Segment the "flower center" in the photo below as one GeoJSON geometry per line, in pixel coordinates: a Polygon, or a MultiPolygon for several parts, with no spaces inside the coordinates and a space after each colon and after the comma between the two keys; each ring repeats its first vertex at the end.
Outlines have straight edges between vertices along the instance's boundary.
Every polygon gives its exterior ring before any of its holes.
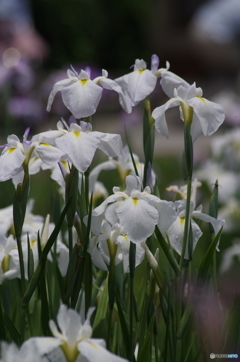
{"type": "Polygon", "coordinates": [[[74,362],[76,360],[79,353],[76,343],[71,349],[67,342],[65,342],[61,344],[60,347],[62,350],[68,362],[74,362]]]}
{"type": "Polygon", "coordinates": [[[84,85],[88,82],[88,79],[81,79],[80,82],[83,86],[84,85]]]}

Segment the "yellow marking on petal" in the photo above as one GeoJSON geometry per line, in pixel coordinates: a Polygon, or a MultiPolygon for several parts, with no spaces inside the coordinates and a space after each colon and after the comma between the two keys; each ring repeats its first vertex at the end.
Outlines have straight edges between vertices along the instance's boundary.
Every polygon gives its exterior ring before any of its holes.
{"type": "Polygon", "coordinates": [[[66,161],[61,161],[62,164],[64,168],[68,170],[68,162],[66,161]]]}
{"type": "Polygon", "coordinates": [[[30,246],[32,249],[35,244],[37,240],[33,240],[31,241],[30,242],[30,246]]]}
{"type": "Polygon", "coordinates": [[[132,199],[134,204],[136,205],[138,202],[139,198],[135,197],[133,198],[132,199]]]}
{"type": "Polygon", "coordinates": [[[40,145],[47,146],[52,146],[50,144],[44,143],[40,143],[40,145]]]}
{"type": "Polygon", "coordinates": [[[80,137],[81,133],[80,131],[77,131],[73,132],[76,137],[80,137]]]}
{"type": "Polygon", "coordinates": [[[83,86],[84,85],[88,82],[88,79],[81,79],[80,82],[83,86]]]}
{"type": "Polygon", "coordinates": [[[8,271],[9,270],[10,260],[11,256],[9,255],[7,255],[3,258],[1,266],[4,273],[8,271]]]}
{"type": "Polygon", "coordinates": [[[180,218],[180,223],[183,224],[184,224],[185,221],[185,217],[180,217],[179,220],[180,218]]]}
{"type": "Polygon", "coordinates": [[[205,102],[205,99],[203,97],[197,96],[197,98],[198,98],[204,102],[205,102]]]}
{"type": "Polygon", "coordinates": [[[17,149],[15,148],[10,148],[5,152],[10,153],[11,153],[15,150],[17,149]]]}
{"type": "Polygon", "coordinates": [[[123,237],[127,240],[128,240],[130,239],[126,236],[128,235],[122,234],[119,235],[123,237]]]}
{"type": "Polygon", "coordinates": [[[147,69],[141,69],[143,70],[138,70],[139,73],[141,73],[145,71],[147,69]]]}

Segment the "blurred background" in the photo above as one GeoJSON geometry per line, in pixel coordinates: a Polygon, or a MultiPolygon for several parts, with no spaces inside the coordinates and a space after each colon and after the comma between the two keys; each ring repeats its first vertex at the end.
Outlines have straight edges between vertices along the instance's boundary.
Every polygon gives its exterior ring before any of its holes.
{"type": "MultiPolygon", "coordinates": [[[[237,131],[240,125],[240,0],[124,0],[118,1],[104,0],[0,0],[0,144],[6,144],[6,137],[14,132],[21,140],[26,127],[31,127],[30,137],[39,132],[54,128],[61,117],[68,121],[71,115],[63,104],[60,93],[56,95],[50,114],[46,110],[47,100],[54,84],[58,81],[66,78],[66,70],[72,65],[78,71],[89,65],[92,70],[92,78],[100,76],[102,67],[109,72],[109,78],[113,79],[130,72],[136,58],[144,59],[150,68],[151,54],[157,54],[160,59],[160,67],[165,67],[166,61],[170,62],[170,70],[191,83],[196,82],[197,86],[203,89],[204,97],[221,104],[224,108],[226,115],[226,120],[217,133],[209,138],[200,136],[194,145],[195,168],[199,170],[198,177],[202,182],[199,200],[204,206],[204,212],[208,212],[209,198],[217,178],[219,182],[220,204],[219,217],[226,219],[226,226],[220,249],[226,249],[225,257],[218,254],[218,262],[223,272],[227,271],[233,262],[240,268],[240,188],[240,135],[237,131]],[[207,162],[210,154],[213,163],[207,162]]],[[[178,109],[170,109],[167,114],[170,137],[169,141],[156,132],[154,169],[158,177],[161,198],[172,200],[173,196],[166,192],[166,187],[173,184],[183,185],[181,170],[181,159],[183,148],[183,130],[179,115],[178,109]]],[[[133,152],[138,154],[143,163],[142,136],[142,124],[143,110],[141,104],[133,109],[132,114],[128,115],[120,108],[117,94],[104,90],[97,112],[93,117],[93,130],[121,134],[125,144],[124,124],[126,127],[133,152]]],[[[52,188],[52,183],[47,170],[32,176],[31,195],[36,200],[33,212],[45,215],[51,212],[51,199],[49,195],[52,188]]],[[[14,188],[11,181],[0,183],[0,208],[11,205],[14,194],[14,188]]],[[[100,176],[100,180],[105,182],[109,193],[118,180],[114,171],[103,171],[100,176]]],[[[167,99],[158,83],[151,97],[152,108],[163,104],[167,99]]],[[[231,275],[238,275],[233,273],[226,277],[225,288],[231,280],[235,285],[229,289],[240,296],[239,285],[231,275]]],[[[94,159],[93,165],[107,159],[100,151],[94,159]]],[[[200,242],[200,247],[207,248],[209,240],[200,242]]]]}
{"type": "MultiPolygon", "coordinates": [[[[71,115],[63,104],[60,93],[56,95],[50,114],[46,110],[47,99],[55,82],[66,78],[66,71],[72,64],[77,71],[87,66],[91,66],[93,78],[101,74],[102,67],[109,72],[109,78],[113,79],[129,72],[136,58],[144,59],[150,68],[151,55],[155,53],[160,57],[160,67],[165,67],[166,61],[170,62],[170,70],[177,74],[191,83],[195,81],[198,87],[202,87],[206,98],[222,104],[226,113],[226,121],[217,134],[221,134],[240,125],[240,0],[138,0],[115,2],[107,0],[0,0],[0,121],[1,127],[0,142],[5,145],[8,134],[15,133],[20,139],[26,127],[31,127],[30,137],[38,132],[53,128],[62,116],[68,121],[71,115]]],[[[134,108],[132,114],[128,115],[120,107],[117,94],[105,90],[97,112],[93,117],[93,126],[96,131],[119,133],[124,137],[124,123],[126,125],[133,151],[143,157],[142,148],[142,105],[134,108]]],[[[170,131],[170,142],[156,132],[156,171],[163,182],[163,190],[170,180],[181,178],[180,156],[183,148],[182,126],[177,109],[167,111],[170,131]]],[[[201,136],[195,144],[195,161],[199,162],[207,158],[210,152],[209,139],[201,136]]],[[[152,108],[163,104],[167,99],[158,83],[151,97],[152,108]]]]}

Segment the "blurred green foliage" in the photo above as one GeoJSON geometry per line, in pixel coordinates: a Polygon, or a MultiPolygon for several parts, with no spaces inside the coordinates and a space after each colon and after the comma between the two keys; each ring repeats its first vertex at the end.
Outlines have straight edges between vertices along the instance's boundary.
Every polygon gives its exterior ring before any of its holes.
{"type": "Polygon", "coordinates": [[[154,0],[134,0],[130,1],[126,0],[119,1],[103,0],[31,0],[34,19],[36,27],[49,44],[51,52],[46,64],[47,67],[59,67],[65,64],[88,61],[102,67],[111,68],[116,68],[131,65],[136,57],[149,58],[149,38],[147,29],[148,25],[151,20],[151,6],[154,0]]]}

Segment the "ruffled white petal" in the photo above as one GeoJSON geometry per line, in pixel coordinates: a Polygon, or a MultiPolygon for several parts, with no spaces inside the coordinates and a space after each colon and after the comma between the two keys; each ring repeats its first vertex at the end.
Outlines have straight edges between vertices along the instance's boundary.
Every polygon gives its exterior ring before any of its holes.
{"type": "Polygon", "coordinates": [[[155,120],[155,124],[156,130],[168,139],[169,137],[168,138],[169,132],[168,134],[168,129],[166,121],[165,113],[167,109],[174,107],[179,105],[179,100],[175,98],[172,98],[169,100],[163,105],[154,109],[153,113],[152,111],[152,116],[155,120]]]}
{"type": "Polygon", "coordinates": [[[56,144],[59,149],[66,153],[69,158],[75,167],[81,172],[85,172],[90,165],[94,156],[96,150],[100,141],[94,137],[90,134],[78,131],[74,132],[70,132],[62,137],[56,139],[56,144]]]}
{"type": "Polygon", "coordinates": [[[185,80],[173,73],[167,70],[162,70],[162,77],[160,81],[162,88],[166,95],[170,98],[172,98],[174,94],[174,89],[180,87],[178,86],[182,86],[187,90],[190,86],[190,84],[185,81],[185,80]]]}
{"type": "Polygon", "coordinates": [[[98,248],[97,241],[97,236],[96,236],[92,238],[91,239],[89,245],[88,251],[91,255],[92,260],[93,262],[99,269],[107,271],[108,269],[106,264],[103,258],[102,257],[101,253],[98,248]]]}
{"type": "Polygon", "coordinates": [[[89,362],[127,362],[127,360],[118,356],[115,355],[108,351],[107,349],[103,348],[102,343],[98,340],[92,339],[88,339],[90,340],[85,340],[79,343],[78,345],[78,349],[81,354],[85,357],[86,357],[89,362]]]}
{"type": "Polygon", "coordinates": [[[51,92],[48,99],[47,107],[47,111],[49,111],[51,110],[51,106],[53,102],[55,96],[57,92],[70,85],[74,82],[76,81],[72,79],[64,79],[66,80],[62,80],[56,83],[55,84],[52,91],[51,92]]]}
{"type": "Polygon", "coordinates": [[[35,147],[35,150],[41,159],[41,160],[47,164],[52,167],[57,166],[55,165],[63,159],[66,158],[66,154],[64,152],[57,148],[49,144],[45,143],[40,143],[39,145],[35,147]]]}
{"type": "Polygon", "coordinates": [[[140,101],[144,99],[150,94],[151,94],[155,87],[156,86],[157,78],[152,72],[147,69],[143,69],[145,70],[136,70],[128,75],[128,93],[131,99],[135,105],[140,101]]]}
{"type": "Polygon", "coordinates": [[[12,178],[14,176],[21,171],[23,162],[24,161],[26,157],[22,152],[20,148],[8,148],[2,154],[0,158],[0,181],[5,181],[12,178]]]}
{"type": "Polygon", "coordinates": [[[139,243],[146,240],[149,236],[153,234],[155,226],[158,221],[158,211],[153,206],[149,204],[145,201],[141,199],[134,199],[130,197],[124,201],[116,210],[119,220],[131,241],[135,243],[139,243]]]}
{"type": "Polygon", "coordinates": [[[99,150],[100,149],[106,154],[110,157],[117,157],[122,155],[122,143],[121,136],[117,134],[111,134],[94,131],[90,133],[92,134],[91,135],[95,137],[100,141],[98,145],[99,150]]]}
{"type": "Polygon", "coordinates": [[[225,118],[224,112],[222,106],[216,103],[207,100],[207,99],[200,97],[194,97],[188,101],[188,104],[193,107],[195,113],[199,120],[201,125],[202,131],[205,136],[209,136],[213,134],[219,127],[223,122],[225,118]]]}
{"type": "Polygon", "coordinates": [[[193,112],[193,117],[191,127],[191,131],[192,141],[195,142],[198,137],[199,137],[202,132],[202,129],[201,124],[196,114],[194,113],[193,112]]]}
{"type": "Polygon", "coordinates": [[[102,92],[102,88],[89,79],[87,80],[80,80],[72,84],[67,87],[62,88],[61,93],[62,91],[62,98],[65,105],[70,111],[76,119],[83,118],[87,117],[95,113],[98,105],[101,98],[102,92]]]}
{"type": "Polygon", "coordinates": [[[30,343],[34,342],[35,343],[40,354],[41,355],[47,354],[49,353],[56,348],[61,344],[61,340],[58,339],[53,337],[35,337],[28,339],[26,343],[30,343]]]}

